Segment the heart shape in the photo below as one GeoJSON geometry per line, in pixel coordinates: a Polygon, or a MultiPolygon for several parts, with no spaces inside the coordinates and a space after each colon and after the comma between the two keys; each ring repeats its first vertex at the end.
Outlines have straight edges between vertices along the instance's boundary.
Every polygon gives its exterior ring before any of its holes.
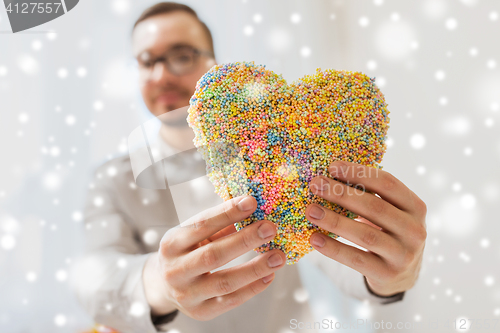
{"type": "Polygon", "coordinates": [[[31,0],[4,0],[4,4],[8,15],[9,20],[13,33],[23,31],[40,25],[55,19],[65,14],[74,8],[78,4],[79,0],[62,0],[58,1],[50,0],[37,0],[36,2],[31,0]]]}
{"type": "Polygon", "coordinates": [[[197,83],[196,90],[190,101],[188,122],[195,132],[194,143],[207,163],[207,173],[218,194],[225,200],[248,193],[257,199],[258,207],[250,217],[234,225],[238,231],[256,221],[264,219],[274,222],[277,226],[277,233],[274,239],[254,250],[262,253],[279,247],[286,255],[288,264],[293,264],[314,248],[308,243],[312,233],[318,231],[335,238],[339,236],[316,226],[305,218],[305,209],[311,203],[318,203],[325,207],[350,218],[356,218],[356,214],[312,194],[309,188],[309,181],[318,174],[327,175],[328,166],[335,160],[343,160],[378,168],[386,148],[385,141],[389,120],[386,101],[372,78],[358,72],[317,69],[316,74],[306,76],[288,85],[282,76],[252,62],[238,62],[213,66],[197,83]]]}

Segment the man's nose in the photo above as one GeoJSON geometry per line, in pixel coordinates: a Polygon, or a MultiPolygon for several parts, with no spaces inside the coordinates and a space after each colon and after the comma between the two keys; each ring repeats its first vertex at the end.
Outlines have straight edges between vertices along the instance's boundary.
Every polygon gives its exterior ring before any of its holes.
{"type": "Polygon", "coordinates": [[[175,75],[168,71],[164,62],[156,62],[154,66],[153,70],[151,74],[150,81],[157,83],[164,83],[174,79],[175,75]]]}

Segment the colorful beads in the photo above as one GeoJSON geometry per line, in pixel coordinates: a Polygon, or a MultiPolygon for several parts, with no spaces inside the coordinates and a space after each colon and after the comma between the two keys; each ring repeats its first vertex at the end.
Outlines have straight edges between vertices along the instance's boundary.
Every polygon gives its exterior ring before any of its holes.
{"type": "Polygon", "coordinates": [[[305,218],[305,208],[313,202],[351,218],[357,217],[354,213],[312,194],[308,184],[314,176],[321,174],[328,176],[327,168],[335,160],[343,160],[378,168],[386,149],[385,141],[389,121],[387,105],[382,94],[372,79],[362,73],[356,72],[317,69],[315,75],[308,75],[289,85],[281,76],[251,62],[238,62],[213,66],[198,82],[190,102],[188,121],[195,133],[194,143],[207,163],[208,176],[218,194],[225,200],[244,194],[252,195],[257,200],[258,208],[249,218],[235,224],[237,230],[259,220],[265,219],[276,223],[278,232],[273,240],[255,249],[261,253],[278,248],[286,254],[288,264],[293,264],[313,249],[308,242],[312,233],[318,231],[334,238],[338,236],[311,223],[305,218]]]}

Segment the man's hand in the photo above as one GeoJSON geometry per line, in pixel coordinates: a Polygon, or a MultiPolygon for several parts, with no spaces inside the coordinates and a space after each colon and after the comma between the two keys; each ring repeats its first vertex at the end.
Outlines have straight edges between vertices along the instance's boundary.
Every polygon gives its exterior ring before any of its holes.
{"type": "Polygon", "coordinates": [[[312,193],[341,206],[363,217],[360,222],[350,219],[316,204],[309,205],[306,210],[306,216],[310,222],[353,242],[368,250],[367,252],[340,242],[318,232],[313,234],[310,239],[312,246],[321,253],[362,273],[366,278],[368,285],[373,292],[381,296],[389,296],[410,289],[416,282],[420,269],[427,234],[425,225],[426,205],[418,196],[391,174],[382,170],[344,161],[335,161],[329,168],[330,175],[339,181],[322,176],[315,177],[311,182],[310,186],[312,193]],[[342,182],[360,186],[376,195],[348,186],[342,182]]]}
{"type": "Polygon", "coordinates": [[[249,251],[273,239],[276,233],[276,228],[273,222],[263,220],[252,224],[237,232],[233,224],[242,220],[253,214],[257,206],[256,200],[250,196],[242,196],[227,201],[220,205],[202,212],[178,226],[167,231],[161,240],[159,251],[151,256],[146,263],[143,275],[146,296],[152,309],[152,315],[164,315],[177,309],[195,320],[210,320],[244,303],[267,288],[274,277],[274,272],[283,267],[286,260],[285,254],[280,250],[276,249],[260,255],[248,262],[237,266],[211,273],[214,270],[249,251]]]}

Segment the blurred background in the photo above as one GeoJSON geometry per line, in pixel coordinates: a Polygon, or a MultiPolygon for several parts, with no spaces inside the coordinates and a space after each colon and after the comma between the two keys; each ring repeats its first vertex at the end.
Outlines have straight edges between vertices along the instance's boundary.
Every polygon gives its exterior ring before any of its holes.
{"type": "MultiPolygon", "coordinates": [[[[193,7],[212,30],[218,62],[253,61],[279,73],[290,82],[319,68],[329,68],[362,71],[374,78],[386,97],[391,119],[387,152],[382,163],[385,169],[400,179],[428,204],[428,238],[422,270],[417,285],[406,293],[404,302],[378,307],[352,300],[339,292],[304,259],[299,263],[310,288],[295,295],[298,302],[309,301],[319,319],[330,317],[346,320],[357,318],[418,323],[449,322],[449,327],[431,331],[451,331],[496,332],[500,330],[500,226],[496,209],[500,202],[500,2],[493,0],[390,0],[328,1],[201,0],[183,2],[193,7]],[[453,321],[461,318],[474,319],[472,328],[455,329],[453,321]]],[[[137,69],[130,50],[131,26],[142,10],[156,1],[108,0],[85,0],[63,17],[25,32],[12,35],[5,10],[0,11],[0,332],[83,332],[94,324],[74,298],[68,283],[72,263],[82,252],[82,207],[93,169],[112,157],[128,153],[126,139],[132,130],[151,117],[143,104],[137,85],[137,69]]],[[[281,333],[292,332],[285,327],[281,333]]]]}

